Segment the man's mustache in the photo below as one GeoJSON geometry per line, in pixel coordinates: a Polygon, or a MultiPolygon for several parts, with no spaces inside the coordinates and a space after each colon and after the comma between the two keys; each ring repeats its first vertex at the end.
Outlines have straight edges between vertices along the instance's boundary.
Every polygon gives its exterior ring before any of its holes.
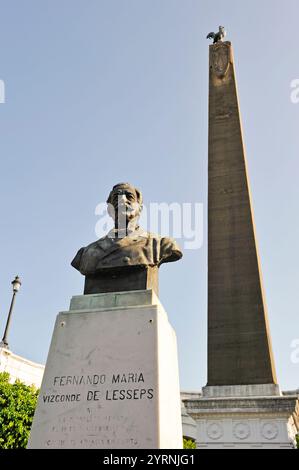
{"type": "Polygon", "coordinates": [[[118,211],[120,209],[125,209],[129,211],[133,211],[138,209],[138,206],[136,205],[132,205],[125,203],[121,203],[114,206],[115,211],[118,211]]]}

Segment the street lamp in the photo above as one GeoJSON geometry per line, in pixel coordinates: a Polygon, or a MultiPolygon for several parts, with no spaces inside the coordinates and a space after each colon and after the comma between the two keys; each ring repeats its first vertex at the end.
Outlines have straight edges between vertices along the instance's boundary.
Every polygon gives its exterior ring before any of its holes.
{"type": "Polygon", "coordinates": [[[0,347],[7,349],[9,349],[7,338],[12,313],[14,305],[16,295],[20,288],[21,284],[21,282],[19,276],[16,276],[14,280],[12,282],[13,290],[13,294],[9,311],[6,325],[4,333],[4,335],[0,344],[0,347]]]}

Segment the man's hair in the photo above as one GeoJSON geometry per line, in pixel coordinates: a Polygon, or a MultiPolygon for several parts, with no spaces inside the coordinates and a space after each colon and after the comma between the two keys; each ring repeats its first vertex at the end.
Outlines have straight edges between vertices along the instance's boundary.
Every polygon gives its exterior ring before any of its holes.
{"type": "Polygon", "coordinates": [[[137,200],[140,205],[142,205],[142,200],[143,200],[141,191],[134,186],[129,183],[120,183],[114,186],[113,187],[110,193],[106,202],[109,204],[111,203],[112,197],[114,192],[119,188],[130,188],[135,190],[137,196],[137,200]]]}

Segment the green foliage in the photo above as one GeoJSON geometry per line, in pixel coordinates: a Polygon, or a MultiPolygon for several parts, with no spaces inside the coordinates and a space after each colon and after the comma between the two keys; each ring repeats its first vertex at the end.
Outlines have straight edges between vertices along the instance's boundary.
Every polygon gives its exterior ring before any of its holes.
{"type": "Polygon", "coordinates": [[[299,449],[299,434],[297,434],[296,439],[297,445],[297,449],[299,449]]]}
{"type": "Polygon", "coordinates": [[[183,438],[183,448],[186,449],[196,449],[196,444],[194,440],[190,439],[183,438]]]}
{"type": "Polygon", "coordinates": [[[9,383],[9,373],[0,373],[0,449],[7,449],[26,448],[38,396],[38,390],[33,386],[28,386],[18,380],[14,384],[9,383]]]}

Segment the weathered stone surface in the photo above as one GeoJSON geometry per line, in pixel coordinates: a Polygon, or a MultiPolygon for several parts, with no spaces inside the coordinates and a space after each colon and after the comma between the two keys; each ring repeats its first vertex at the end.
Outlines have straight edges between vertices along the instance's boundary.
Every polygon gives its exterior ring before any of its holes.
{"type": "Polygon", "coordinates": [[[182,448],[182,436],[181,409],[177,355],[176,335],[168,321],[167,315],[153,291],[130,292],[79,296],[72,299],[70,311],[59,313],[56,322],[28,446],[30,448],[68,448],[125,449],[182,448]]]}
{"type": "Polygon", "coordinates": [[[208,386],[263,384],[276,384],[276,377],[271,346],[258,257],[246,165],[233,59],[232,47],[229,42],[220,42],[210,47],[209,109],[208,230],[208,386]]]}
{"type": "Polygon", "coordinates": [[[271,396],[281,396],[279,385],[275,384],[255,384],[253,385],[246,385],[224,386],[211,386],[203,387],[203,396],[209,398],[236,397],[251,397],[256,396],[260,397],[271,396]]]}
{"type": "Polygon", "coordinates": [[[159,302],[155,293],[151,290],[145,290],[141,291],[137,290],[138,291],[122,292],[117,292],[107,295],[103,293],[102,294],[84,295],[73,296],[70,303],[70,310],[80,310],[109,310],[113,308],[123,308],[155,305],[159,302]]]}
{"type": "Polygon", "coordinates": [[[204,413],[211,415],[228,412],[237,414],[241,411],[245,413],[278,413],[290,414],[294,413],[298,415],[299,409],[299,405],[297,397],[288,397],[282,396],[280,397],[257,397],[217,398],[201,398],[197,400],[183,400],[187,411],[193,418],[200,416],[204,413]]]}

